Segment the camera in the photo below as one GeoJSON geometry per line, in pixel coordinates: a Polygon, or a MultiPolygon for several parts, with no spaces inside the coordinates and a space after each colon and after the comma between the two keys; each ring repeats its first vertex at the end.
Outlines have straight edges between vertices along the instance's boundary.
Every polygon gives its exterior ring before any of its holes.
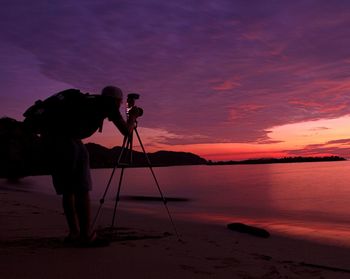
{"type": "Polygon", "coordinates": [[[136,100],[139,99],[140,95],[136,93],[129,93],[127,96],[127,107],[126,111],[127,117],[132,116],[137,118],[143,115],[143,109],[141,108],[136,106],[135,103],[136,100]]]}

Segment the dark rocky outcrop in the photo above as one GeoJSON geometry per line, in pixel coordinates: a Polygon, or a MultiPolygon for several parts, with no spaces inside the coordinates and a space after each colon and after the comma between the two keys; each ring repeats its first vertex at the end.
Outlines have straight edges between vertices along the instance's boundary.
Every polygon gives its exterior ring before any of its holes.
{"type": "Polygon", "coordinates": [[[267,230],[253,226],[248,225],[241,223],[231,223],[227,225],[227,227],[228,229],[233,231],[249,234],[258,237],[266,238],[270,237],[270,233],[267,230]]]}

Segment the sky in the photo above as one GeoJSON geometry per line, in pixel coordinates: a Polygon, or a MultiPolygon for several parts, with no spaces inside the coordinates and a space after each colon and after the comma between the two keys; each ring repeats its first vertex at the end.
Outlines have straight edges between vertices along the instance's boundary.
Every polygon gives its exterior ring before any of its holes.
{"type": "MultiPolygon", "coordinates": [[[[152,0],[69,0],[51,1],[1,0],[0,19],[0,117],[7,116],[23,121],[23,113],[34,101],[68,88],[77,88],[84,92],[99,93],[105,85],[119,86],[125,93],[137,92],[141,95],[137,104],[145,110],[140,120],[138,130],[147,151],[168,150],[193,152],[209,160],[236,160],[265,157],[337,155],[350,158],[350,1],[296,0],[288,1],[180,0],[174,1],[152,0]]],[[[122,144],[122,138],[112,125],[105,123],[104,132],[85,140],[110,147],[122,144]]]]}

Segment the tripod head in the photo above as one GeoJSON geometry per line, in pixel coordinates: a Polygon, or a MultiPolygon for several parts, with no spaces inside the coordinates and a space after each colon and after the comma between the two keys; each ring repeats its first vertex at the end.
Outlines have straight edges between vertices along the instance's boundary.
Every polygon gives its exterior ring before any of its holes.
{"type": "Polygon", "coordinates": [[[140,95],[137,93],[129,93],[127,96],[127,106],[129,107],[133,107],[135,104],[135,100],[139,99],[140,95]]]}

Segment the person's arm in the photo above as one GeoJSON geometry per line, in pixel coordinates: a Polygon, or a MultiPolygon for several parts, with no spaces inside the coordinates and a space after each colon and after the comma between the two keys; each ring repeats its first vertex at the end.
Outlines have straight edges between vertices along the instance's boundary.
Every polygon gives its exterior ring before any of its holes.
{"type": "Polygon", "coordinates": [[[136,120],[139,115],[140,117],[139,110],[137,109],[131,109],[128,114],[128,119],[125,121],[121,114],[119,110],[119,105],[114,102],[111,102],[111,100],[105,99],[105,107],[107,112],[107,116],[108,120],[112,121],[119,131],[125,136],[129,136],[132,132],[135,127],[136,120]]]}
{"type": "Polygon", "coordinates": [[[120,111],[118,114],[113,117],[113,119],[110,119],[108,120],[112,121],[117,128],[124,136],[128,136],[132,133],[134,126],[134,122],[129,121],[131,120],[125,121],[120,113],[120,111]]]}

